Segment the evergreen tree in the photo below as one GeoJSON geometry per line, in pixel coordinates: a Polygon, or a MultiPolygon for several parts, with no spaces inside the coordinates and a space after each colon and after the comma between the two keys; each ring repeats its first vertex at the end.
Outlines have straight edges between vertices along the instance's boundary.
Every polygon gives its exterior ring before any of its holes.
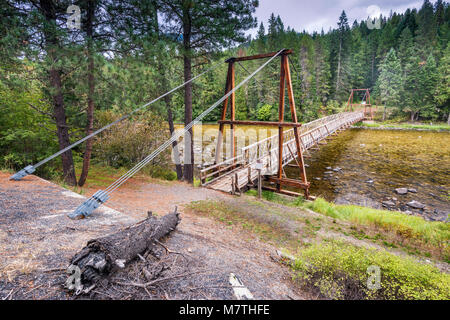
{"type": "Polygon", "coordinates": [[[418,21],[417,40],[419,51],[421,58],[425,60],[428,54],[433,48],[436,43],[437,30],[436,25],[436,18],[434,14],[433,6],[429,0],[425,0],[421,8],[418,13],[417,19],[418,21]]]}
{"type": "MultiPolygon", "coordinates": [[[[192,77],[192,60],[209,52],[214,52],[223,47],[229,47],[235,43],[244,42],[246,39],[244,31],[256,26],[256,20],[252,15],[258,5],[258,1],[248,0],[230,1],[222,0],[213,2],[206,0],[199,1],[185,0],[161,0],[160,7],[160,12],[164,15],[165,27],[170,33],[179,35],[183,42],[178,44],[183,56],[184,70],[184,79],[188,82],[192,77]]],[[[189,159],[193,159],[193,129],[189,131],[191,141],[185,140],[185,157],[189,160],[184,162],[184,179],[193,184],[194,165],[189,159]]],[[[185,85],[184,103],[185,107],[185,126],[193,121],[192,95],[192,83],[185,85]]]]}
{"type": "Polygon", "coordinates": [[[444,117],[447,116],[447,122],[450,126],[450,43],[446,49],[442,58],[440,64],[438,71],[438,78],[436,90],[435,94],[435,98],[440,110],[444,117]]]}
{"type": "Polygon", "coordinates": [[[349,60],[348,53],[348,44],[350,40],[350,30],[346,13],[343,11],[339,19],[338,26],[337,34],[336,35],[337,39],[336,58],[335,87],[335,98],[340,101],[344,101],[347,94],[349,90],[348,85],[349,60]]]}
{"type": "Polygon", "coordinates": [[[410,113],[410,121],[418,121],[419,115],[428,116],[433,115],[433,117],[436,115],[434,105],[434,96],[437,77],[435,60],[432,54],[429,55],[426,61],[423,61],[418,54],[411,56],[406,66],[403,94],[403,111],[410,113]]]}
{"type": "Polygon", "coordinates": [[[404,68],[410,56],[411,57],[414,53],[414,46],[412,34],[408,27],[406,27],[402,32],[400,37],[399,42],[398,56],[402,64],[403,69],[404,68]]]}
{"type": "Polygon", "coordinates": [[[394,49],[391,49],[384,60],[381,66],[381,70],[380,75],[378,80],[378,84],[381,100],[384,104],[384,108],[383,121],[386,117],[386,109],[391,108],[398,107],[400,103],[401,92],[402,86],[402,70],[400,61],[397,57],[394,49]]]}

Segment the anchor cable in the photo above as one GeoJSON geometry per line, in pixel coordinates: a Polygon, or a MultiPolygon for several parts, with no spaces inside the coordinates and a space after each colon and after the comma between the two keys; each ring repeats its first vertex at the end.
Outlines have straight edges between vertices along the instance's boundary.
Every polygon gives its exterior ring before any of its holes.
{"type": "Polygon", "coordinates": [[[234,93],[264,68],[286,49],[282,49],[262,65],[239,84],[201,114],[194,120],[192,122],[185,126],[184,130],[179,131],[154,151],[108,187],[103,191],[99,191],[80,206],[73,213],[69,215],[71,218],[75,218],[81,215],[85,216],[90,214],[94,209],[108,200],[111,193],[113,192],[147,164],[162,152],[175,141],[188,132],[191,128],[197,124],[207,115],[234,93]]]}
{"type": "Polygon", "coordinates": [[[99,129],[85,137],[81,139],[67,147],[59,151],[34,165],[29,166],[13,175],[10,179],[19,180],[28,174],[34,173],[35,169],[53,159],[73,148],[78,145],[102,132],[120,122],[131,117],[135,113],[142,110],[181,88],[194,81],[217,68],[221,64],[218,62],[213,65],[210,68],[189,80],[178,86],[149,102],[137,108],[128,114],[123,116],[117,120],[99,129]]]}

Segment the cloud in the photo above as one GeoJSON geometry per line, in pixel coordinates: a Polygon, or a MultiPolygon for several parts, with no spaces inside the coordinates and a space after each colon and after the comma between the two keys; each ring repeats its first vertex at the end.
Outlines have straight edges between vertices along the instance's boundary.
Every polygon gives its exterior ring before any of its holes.
{"type": "MultiPolygon", "coordinates": [[[[259,22],[263,22],[267,30],[267,22],[272,12],[276,15],[280,15],[285,27],[289,26],[300,32],[304,30],[311,32],[316,31],[320,32],[322,28],[326,31],[337,26],[337,22],[342,10],[346,11],[350,26],[356,20],[360,21],[368,18],[367,8],[372,5],[376,5],[380,8],[383,15],[388,16],[392,10],[393,12],[402,13],[408,8],[419,8],[423,5],[423,0],[337,0],[333,1],[325,0],[260,0],[260,5],[255,12],[259,22]]],[[[257,28],[249,32],[255,36],[257,28]]],[[[436,2],[436,0],[430,2],[436,2]]]]}

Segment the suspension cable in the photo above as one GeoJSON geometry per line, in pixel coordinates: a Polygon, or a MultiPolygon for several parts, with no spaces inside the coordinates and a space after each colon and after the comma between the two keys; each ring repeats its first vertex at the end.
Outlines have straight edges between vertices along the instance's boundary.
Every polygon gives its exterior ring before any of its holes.
{"type": "MultiPolygon", "coordinates": [[[[237,63],[243,70],[247,72],[247,74],[251,74],[251,72],[246,68],[238,61],[237,62],[237,63]]],[[[257,83],[261,88],[262,89],[264,90],[263,84],[261,84],[255,77],[254,79],[255,83],[257,83]]]]}
{"type": "Polygon", "coordinates": [[[179,131],[154,151],[108,187],[104,191],[99,189],[95,194],[76,209],[73,213],[69,214],[69,218],[76,219],[90,215],[94,210],[107,201],[112,193],[136,173],[162,152],[170,145],[188,132],[191,128],[197,124],[207,115],[234,93],[264,68],[273,60],[282,53],[286,49],[282,49],[262,65],[239,84],[201,114],[194,120],[192,122],[185,126],[184,130],[179,131]]]}
{"type": "Polygon", "coordinates": [[[151,105],[155,103],[161,99],[183,87],[217,68],[221,63],[217,62],[208,69],[198,75],[178,86],[174,88],[155,99],[137,108],[128,114],[123,116],[117,120],[99,129],[94,132],[63,149],[50,156],[34,165],[30,165],[21,170],[10,177],[10,180],[20,180],[27,175],[32,173],[40,166],[55,158],[73,148],[78,145],[102,132],[120,122],[131,117],[135,113],[142,110],[151,105]]]}

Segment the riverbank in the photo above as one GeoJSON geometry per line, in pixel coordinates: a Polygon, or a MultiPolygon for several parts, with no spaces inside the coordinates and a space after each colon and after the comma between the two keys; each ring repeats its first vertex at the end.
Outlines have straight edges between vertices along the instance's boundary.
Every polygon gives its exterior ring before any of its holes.
{"type": "Polygon", "coordinates": [[[294,282],[301,288],[325,299],[450,299],[449,285],[450,281],[447,244],[450,232],[446,224],[441,222],[428,222],[423,219],[383,210],[373,210],[356,206],[337,207],[320,199],[313,202],[283,196],[263,191],[264,201],[254,197],[255,192],[251,191],[242,197],[218,201],[203,201],[191,203],[189,213],[212,218],[234,230],[242,230],[249,234],[254,234],[262,241],[279,248],[281,258],[273,256],[291,268],[294,282]],[[372,288],[368,287],[371,269],[378,270],[380,281],[372,288]],[[352,214],[347,216],[346,210],[355,210],[352,214]],[[372,214],[380,214],[379,218],[372,214]]]}
{"type": "Polygon", "coordinates": [[[400,123],[378,122],[361,122],[354,125],[353,128],[367,129],[382,130],[404,130],[425,131],[448,132],[450,132],[450,125],[444,123],[436,124],[407,123],[400,123]]]}
{"type": "MultiPolygon", "coordinates": [[[[450,191],[448,182],[450,163],[450,132],[439,132],[427,131],[421,132],[409,130],[373,130],[351,129],[343,132],[312,153],[305,160],[308,179],[311,183],[310,191],[312,195],[323,198],[330,202],[346,205],[350,204],[394,211],[401,211],[406,214],[420,216],[428,220],[446,221],[450,212],[449,199],[450,191]]],[[[285,171],[289,178],[298,178],[298,169],[287,167],[285,171]]]]}

